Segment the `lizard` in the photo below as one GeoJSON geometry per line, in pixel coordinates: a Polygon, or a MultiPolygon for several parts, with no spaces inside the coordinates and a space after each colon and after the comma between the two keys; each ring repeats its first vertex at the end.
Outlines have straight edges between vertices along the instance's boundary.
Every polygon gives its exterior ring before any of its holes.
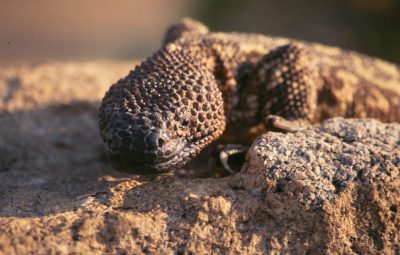
{"type": "MultiPolygon", "coordinates": [[[[110,87],[101,101],[99,119],[100,135],[105,144],[105,149],[114,168],[127,173],[145,175],[162,173],[184,166],[209,144],[221,136],[241,138],[252,132],[256,134],[270,130],[297,131],[296,127],[317,123],[332,117],[339,116],[347,118],[358,117],[376,118],[385,122],[400,121],[400,67],[383,60],[340,48],[288,38],[267,36],[257,34],[210,32],[204,24],[189,18],[184,18],[167,29],[160,49],[110,87]]],[[[232,146],[234,152],[241,151],[241,147],[232,146]]]]}

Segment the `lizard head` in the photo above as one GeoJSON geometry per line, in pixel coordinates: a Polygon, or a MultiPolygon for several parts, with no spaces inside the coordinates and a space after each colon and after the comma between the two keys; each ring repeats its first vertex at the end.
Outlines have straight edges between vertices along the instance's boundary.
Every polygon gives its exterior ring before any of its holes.
{"type": "Polygon", "coordinates": [[[207,145],[220,136],[225,127],[225,121],[222,96],[213,78],[193,71],[188,71],[189,64],[175,64],[181,68],[175,69],[172,73],[162,72],[153,66],[160,62],[153,57],[144,62],[126,77],[112,86],[103,99],[100,109],[100,134],[105,143],[105,148],[114,167],[118,170],[134,174],[155,174],[179,168],[190,161],[195,156],[207,145]]]}

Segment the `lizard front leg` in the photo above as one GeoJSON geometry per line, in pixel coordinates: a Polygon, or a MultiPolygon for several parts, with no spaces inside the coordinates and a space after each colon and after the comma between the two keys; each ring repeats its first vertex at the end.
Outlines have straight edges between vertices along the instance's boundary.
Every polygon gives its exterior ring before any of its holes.
{"type": "MultiPolygon", "coordinates": [[[[256,85],[260,95],[260,114],[261,120],[268,131],[291,132],[299,131],[312,122],[317,103],[317,92],[318,88],[321,84],[321,80],[318,75],[318,70],[311,57],[309,52],[300,45],[293,44],[289,44],[277,48],[264,56],[255,66],[251,74],[251,83],[253,87],[249,86],[247,91],[253,91],[256,85]]],[[[229,165],[228,157],[233,156],[243,156],[248,148],[246,146],[229,144],[218,148],[219,154],[219,158],[222,167],[218,168],[214,167],[216,174],[222,176],[227,173],[232,174],[233,170],[229,165]]]]}
{"type": "Polygon", "coordinates": [[[303,126],[313,121],[315,111],[317,104],[317,91],[319,86],[321,86],[321,80],[318,75],[318,69],[309,51],[303,46],[292,43],[278,48],[270,52],[261,59],[256,68],[262,89],[261,102],[261,113],[262,121],[268,130],[275,131],[288,131],[290,132],[299,130],[303,126]]]}

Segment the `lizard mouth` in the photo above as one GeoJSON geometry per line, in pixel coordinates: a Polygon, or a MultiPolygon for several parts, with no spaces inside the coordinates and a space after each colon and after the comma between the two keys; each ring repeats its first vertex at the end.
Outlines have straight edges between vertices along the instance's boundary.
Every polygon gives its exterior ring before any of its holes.
{"type": "Polygon", "coordinates": [[[181,140],[186,140],[178,145],[175,149],[175,153],[171,156],[167,158],[159,158],[157,163],[150,167],[156,169],[156,173],[160,173],[178,169],[182,167],[192,159],[206,146],[212,141],[212,135],[206,135],[194,140],[190,141],[183,139],[181,140]]]}
{"type": "Polygon", "coordinates": [[[182,167],[199,153],[212,139],[212,135],[206,135],[197,139],[192,139],[180,138],[171,140],[152,150],[146,150],[133,148],[122,151],[121,150],[115,153],[108,151],[109,158],[112,165],[116,170],[132,174],[143,175],[149,175],[162,173],[178,169],[182,167]]]}

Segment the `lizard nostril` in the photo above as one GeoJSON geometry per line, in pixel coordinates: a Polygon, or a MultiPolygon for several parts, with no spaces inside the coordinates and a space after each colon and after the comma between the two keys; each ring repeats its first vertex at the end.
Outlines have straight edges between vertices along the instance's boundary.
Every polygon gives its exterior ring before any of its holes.
{"type": "Polygon", "coordinates": [[[143,142],[144,142],[146,149],[151,150],[156,150],[162,148],[168,142],[168,138],[164,137],[161,137],[161,134],[158,132],[153,132],[146,136],[143,142]]]}
{"type": "Polygon", "coordinates": [[[158,147],[161,148],[166,142],[163,138],[159,138],[158,141],[158,147]]]}

